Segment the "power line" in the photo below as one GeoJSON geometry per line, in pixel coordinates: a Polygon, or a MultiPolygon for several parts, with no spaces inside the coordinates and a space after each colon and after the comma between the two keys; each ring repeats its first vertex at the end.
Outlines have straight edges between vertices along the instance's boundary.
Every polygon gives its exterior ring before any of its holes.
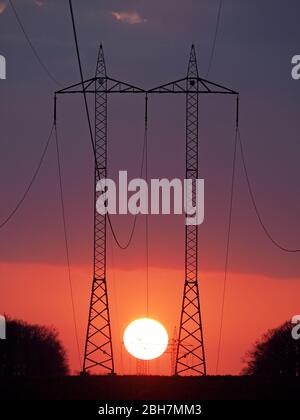
{"type": "MultiPolygon", "coordinates": [[[[79,69],[82,88],[85,109],[88,125],[90,137],[90,141],[92,148],[94,157],[95,167],[98,175],[98,179],[100,179],[100,173],[97,162],[97,156],[95,146],[94,138],[92,128],[90,115],[89,110],[86,93],[84,89],[84,80],[82,67],[79,48],[75,20],[73,8],[72,4],[72,0],[69,0],[69,5],[72,23],[73,33],[79,69]]],[[[133,231],[130,236],[128,243],[125,244],[125,246],[122,246],[117,237],[113,228],[111,219],[108,214],[108,220],[111,231],[115,241],[120,248],[125,249],[128,247],[133,235],[133,231]]],[[[134,221],[134,229],[136,222],[136,218],[134,221]]]]}
{"type": "Polygon", "coordinates": [[[73,32],[76,50],[77,58],[78,63],[83,94],[85,108],[88,124],[91,144],[93,151],[95,161],[96,169],[98,173],[98,177],[100,178],[100,174],[99,169],[97,165],[97,158],[94,141],[93,135],[90,115],[89,110],[86,93],[84,89],[84,80],[82,67],[79,48],[76,28],[74,14],[71,0],[69,0],[69,4],[71,16],[73,32]]]}
{"type": "Polygon", "coordinates": [[[237,143],[239,143],[243,167],[250,196],[256,215],[264,232],[270,241],[279,249],[285,252],[292,253],[300,252],[300,249],[290,249],[283,246],[276,241],[271,234],[264,223],[258,208],[248,172],[239,126],[239,99],[237,96],[236,121],[236,127],[234,147],[233,167],[232,171],[231,190],[230,195],[229,218],[227,235],[224,277],[223,290],[222,294],[221,317],[220,327],[217,351],[216,374],[218,373],[220,356],[222,336],[224,312],[225,301],[228,273],[229,251],[232,220],[234,189],[235,175],[237,155],[237,143]]]}
{"type": "MultiPolygon", "coordinates": [[[[76,27],[73,9],[72,4],[72,0],[69,0],[69,4],[71,16],[74,37],[77,57],[79,67],[81,82],[85,108],[88,124],[90,136],[90,140],[94,156],[95,164],[96,169],[98,174],[98,178],[100,179],[100,172],[97,163],[97,157],[95,147],[94,139],[92,130],[91,121],[87,99],[86,93],[84,87],[84,80],[82,67],[79,48],[76,27]]],[[[136,225],[137,217],[134,218],[133,224],[129,238],[127,242],[123,246],[118,239],[112,224],[112,222],[109,214],[107,214],[107,219],[114,239],[119,248],[124,250],[128,248],[132,240],[136,225]]]]}
{"type": "MultiPolygon", "coordinates": [[[[148,157],[147,155],[148,135],[148,96],[146,93],[145,98],[145,105],[144,136],[141,161],[140,176],[142,178],[145,162],[146,159],[146,168],[147,168],[147,161],[148,157]]],[[[116,235],[111,221],[110,215],[108,213],[108,220],[113,237],[116,243],[120,249],[125,250],[129,247],[132,241],[136,226],[137,218],[138,218],[138,214],[137,213],[134,217],[133,224],[127,241],[125,245],[121,244],[116,235]]],[[[147,239],[148,234],[146,228],[146,241],[147,239]]],[[[146,174],[148,170],[149,169],[147,169],[146,170],[146,174]]],[[[146,214],[146,218],[147,220],[147,216],[146,214]]],[[[146,219],[146,223],[148,223],[147,221],[146,219]]]]}
{"type": "Polygon", "coordinates": [[[57,127],[55,123],[55,138],[57,159],[58,171],[60,196],[62,217],[64,234],[65,248],[67,264],[68,272],[68,277],[71,299],[72,311],[74,327],[75,336],[77,347],[79,366],[81,366],[81,358],[79,342],[78,329],[77,325],[76,316],[74,297],[71,273],[70,259],[68,238],[67,231],[65,212],[64,196],[62,180],[62,175],[60,155],[57,127]]]}
{"type": "Polygon", "coordinates": [[[245,156],[242,142],[241,137],[240,131],[238,128],[238,139],[240,147],[242,162],[246,179],[248,189],[253,206],[257,217],[260,224],[264,232],[267,237],[276,247],[282,251],[289,253],[295,253],[300,252],[300,249],[293,249],[282,246],[278,241],[276,241],[265,224],[258,208],[253,189],[251,184],[250,179],[247,168],[245,156]]]}
{"type": "Polygon", "coordinates": [[[231,186],[230,193],[230,201],[229,208],[228,225],[226,243],[225,263],[224,276],[222,297],[221,312],[221,317],[219,334],[217,350],[216,375],[218,373],[220,357],[223,326],[224,312],[226,291],[227,285],[228,271],[229,255],[230,241],[232,222],[234,192],[235,174],[236,168],[237,145],[238,139],[238,110],[237,112],[237,124],[235,133],[234,148],[232,168],[231,186]]]}
{"type": "Polygon", "coordinates": [[[211,69],[212,64],[215,53],[216,46],[218,33],[220,24],[221,13],[222,9],[223,2],[224,1],[220,0],[219,3],[217,14],[217,17],[215,29],[213,41],[211,52],[209,59],[209,61],[208,68],[206,73],[206,77],[208,76],[211,69]]]}
{"type": "Polygon", "coordinates": [[[40,65],[46,73],[51,80],[57,85],[61,85],[61,84],[51,73],[46,66],[42,60],[40,56],[30,39],[27,33],[19,15],[13,3],[13,0],[9,0],[12,9],[16,19],[33,53],[40,65]]]}
{"type": "MultiPolygon", "coordinates": [[[[147,316],[149,319],[149,217],[148,212],[147,212],[145,220],[145,226],[146,232],[145,230],[146,248],[146,304],[147,316]]],[[[145,179],[148,184],[148,96],[146,93],[145,100],[145,127],[144,144],[143,148],[145,153],[145,179]]],[[[144,158],[143,156],[142,163],[143,164],[144,162],[144,158]]]]}
{"type": "Polygon", "coordinates": [[[23,203],[31,189],[36,179],[41,167],[45,157],[54,129],[54,123],[51,128],[50,133],[48,137],[40,159],[38,164],[28,185],[20,199],[14,208],[6,218],[0,225],[0,229],[2,228],[9,222],[19,209],[23,203]]]}
{"type": "Polygon", "coordinates": [[[116,314],[117,326],[118,333],[120,340],[119,344],[120,346],[120,358],[121,370],[121,374],[124,374],[124,367],[123,358],[122,345],[123,347],[121,329],[120,324],[119,309],[117,293],[116,288],[116,274],[115,276],[116,271],[114,253],[113,241],[110,241],[111,255],[111,259],[112,273],[111,278],[112,276],[113,289],[114,293],[115,307],[116,314]]]}

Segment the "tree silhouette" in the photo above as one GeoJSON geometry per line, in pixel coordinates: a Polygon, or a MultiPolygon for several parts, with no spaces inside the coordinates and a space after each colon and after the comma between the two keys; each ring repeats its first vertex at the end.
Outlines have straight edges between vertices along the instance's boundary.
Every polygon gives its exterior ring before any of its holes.
{"type": "Polygon", "coordinates": [[[261,340],[256,342],[252,350],[247,353],[245,361],[248,365],[242,370],[242,374],[248,375],[269,376],[300,376],[300,339],[296,340],[293,338],[291,333],[294,326],[291,322],[287,322],[279,327],[271,330],[264,334],[261,340]]]}
{"type": "Polygon", "coordinates": [[[19,376],[41,377],[60,376],[68,374],[69,370],[65,351],[58,339],[58,332],[53,328],[49,328],[38,325],[30,325],[22,321],[6,319],[6,340],[0,340],[0,377],[19,376]]]}

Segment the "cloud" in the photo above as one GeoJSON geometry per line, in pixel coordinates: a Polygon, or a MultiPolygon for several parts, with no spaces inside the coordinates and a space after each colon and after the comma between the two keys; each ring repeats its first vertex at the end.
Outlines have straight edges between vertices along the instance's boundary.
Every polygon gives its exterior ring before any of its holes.
{"type": "MultiPolygon", "coordinates": [[[[37,6],[40,7],[44,6],[46,4],[46,0],[29,0],[37,6]]],[[[2,0],[0,0],[0,14],[4,13],[4,12],[7,8],[7,2],[2,0]]]]}
{"type": "Polygon", "coordinates": [[[44,6],[46,2],[45,0],[33,0],[36,5],[40,7],[44,6]]]}
{"type": "Polygon", "coordinates": [[[0,14],[1,14],[6,10],[7,6],[6,2],[2,1],[0,1],[0,14]]]}
{"type": "Polygon", "coordinates": [[[147,20],[141,17],[138,12],[116,12],[112,11],[111,14],[116,20],[133,25],[136,24],[138,24],[146,22],[147,20]]]}

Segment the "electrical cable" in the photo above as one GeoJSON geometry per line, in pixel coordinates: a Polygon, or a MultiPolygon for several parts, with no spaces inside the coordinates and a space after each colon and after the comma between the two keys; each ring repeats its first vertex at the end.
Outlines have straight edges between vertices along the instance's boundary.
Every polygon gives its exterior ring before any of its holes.
{"type": "MultiPolygon", "coordinates": [[[[115,307],[117,324],[117,330],[120,341],[119,343],[120,347],[120,364],[121,370],[120,374],[124,376],[124,367],[123,354],[122,350],[123,344],[121,330],[119,312],[119,307],[117,294],[116,287],[116,274],[115,276],[116,269],[115,265],[114,250],[113,243],[114,242],[110,241],[111,257],[111,268],[112,272],[111,277],[112,283],[112,287],[114,294],[115,307]]],[[[112,235],[110,231],[110,238],[112,238],[112,235]]]]}
{"type": "Polygon", "coordinates": [[[40,65],[46,73],[51,80],[56,84],[61,86],[61,84],[50,72],[42,60],[39,54],[34,46],[31,41],[27,33],[19,15],[12,0],[9,0],[12,9],[16,19],[24,36],[28,43],[33,53],[40,65]]]}
{"type": "Polygon", "coordinates": [[[88,124],[91,144],[93,151],[95,162],[95,164],[99,179],[100,179],[100,173],[99,169],[97,165],[97,158],[92,129],[91,120],[89,110],[86,93],[84,87],[84,80],[82,67],[79,48],[76,28],[74,14],[72,4],[72,0],[69,0],[69,4],[71,16],[73,32],[75,43],[77,58],[78,63],[79,67],[80,76],[83,93],[84,102],[85,108],[88,124]]]}
{"type": "Polygon", "coordinates": [[[229,251],[232,220],[233,201],[234,191],[235,169],[236,165],[237,143],[239,143],[242,163],[249,193],[254,210],[261,227],[269,240],[279,249],[284,252],[291,253],[295,253],[300,252],[300,249],[293,249],[282,246],[279,242],[275,240],[266,226],[261,215],[257,204],[247,168],[246,160],[239,127],[239,99],[237,96],[236,121],[236,125],[235,140],[232,175],[230,198],[229,218],[227,235],[224,277],[223,290],[222,294],[221,317],[219,336],[217,349],[217,353],[216,374],[218,374],[220,357],[221,346],[223,325],[224,311],[226,290],[228,273],[229,251]]]}
{"type": "Polygon", "coordinates": [[[224,1],[220,0],[219,3],[217,14],[217,17],[215,29],[213,41],[211,52],[209,59],[209,61],[208,68],[206,73],[206,77],[209,75],[211,68],[213,60],[215,53],[216,46],[219,29],[220,23],[221,14],[223,2],[224,1]]]}
{"type": "MultiPolygon", "coordinates": [[[[142,155],[140,173],[140,177],[142,178],[145,161],[145,157],[147,163],[147,154],[148,132],[148,96],[146,93],[145,98],[145,110],[144,133],[144,138],[143,142],[142,155]]],[[[134,217],[133,224],[127,242],[123,245],[121,244],[116,235],[114,229],[112,225],[112,223],[109,213],[108,216],[108,220],[113,237],[116,243],[120,249],[125,250],[129,247],[132,241],[136,226],[137,218],[138,218],[138,214],[137,213],[134,217]]],[[[147,219],[147,214],[146,217],[147,219]]],[[[147,232],[146,235],[147,237],[147,232]]]]}
{"type": "MultiPolygon", "coordinates": [[[[147,318],[149,318],[149,218],[148,211],[145,216],[145,229],[146,251],[146,302],[147,318]]],[[[145,128],[144,147],[143,147],[145,154],[145,179],[148,186],[148,96],[146,93],[145,100],[145,128]]],[[[143,156],[142,162],[144,162],[144,158],[143,156]]]]}
{"type": "Polygon", "coordinates": [[[300,249],[293,249],[285,247],[278,242],[274,238],[265,224],[258,208],[253,189],[251,184],[250,179],[247,168],[245,156],[241,137],[239,128],[238,130],[238,142],[239,142],[242,161],[243,166],[246,180],[249,193],[257,218],[264,232],[267,237],[276,247],[282,251],[289,253],[295,253],[300,252],[300,249]]]}
{"type": "Polygon", "coordinates": [[[8,216],[2,221],[0,225],[0,229],[4,227],[12,218],[17,212],[23,203],[31,189],[36,179],[41,167],[45,157],[50,141],[51,140],[54,128],[54,123],[51,128],[50,133],[48,137],[40,159],[38,164],[28,185],[20,199],[8,216]]]}
{"type": "Polygon", "coordinates": [[[81,367],[81,355],[80,351],[78,330],[76,316],[74,297],[73,287],[72,283],[71,270],[70,257],[67,230],[65,211],[64,195],[62,177],[61,161],[60,154],[58,137],[57,126],[55,122],[55,137],[57,160],[58,174],[59,182],[59,186],[61,206],[64,236],[66,257],[68,273],[68,278],[70,291],[73,320],[75,336],[77,348],[79,366],[81,367]]]}
{"type": "Polygon", "coordinates": [[[230,241],[232,222],[233,205],[234,197],[234,189],[235,179],[237,151],[238,136],[239,116],[239,99],[237,96],[236,117],[236,127],[235,132],[234,147],[232,167],[231,185],[230,192],[229,214],[228,217],[228,225],[226,241],[225,262],[224,276],[223,285],[222,297],[221,310],[221,317],[219,333],[217,349],[216,374],[218,374],[220,357],[223,327],[224,312],[225,304],[225,300],[227,284],[228,274],[229,253],[230,245],[230,241]]]}
{"type": "MultiPolygon", "coordinates": [[[[92,130],[91,121],[87,99],[86,93],[84,87],[84,81],[82,68],[79,48],[76,27],[73,9],[72,4],[72,0],[69,0],[70,11],[71,15],[72,24],[76,50],[78,63],[79,67],[81,82],[85,108],[88,124],[90,136],[90,139],[94,156],[95,164],[96,169],[98,174],[98,178],[100,179],[100,172],[97,163],[97,156],[96,154],[94,138],[92,130]]],[[[119,248],[124,250],[128,248],[131,243],[135,229],[137,220],[136,215],[134,219],[133,224],[129,238],[127,242],[123,246],[118,239],[112,224],[112,222],[109,214],[107,214],[107,219],[114,239],[119,248]]]]}

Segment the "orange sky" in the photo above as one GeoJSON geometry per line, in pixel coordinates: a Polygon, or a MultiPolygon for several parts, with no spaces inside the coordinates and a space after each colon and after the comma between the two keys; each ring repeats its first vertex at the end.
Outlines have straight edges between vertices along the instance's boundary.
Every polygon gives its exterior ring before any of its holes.
{"type": "MultiPolygon", "coordinates": [[[[241,369],[243,356],[257,338],[269,328],[273,328],[299,312],[299,302],[300,284],[295,278],[277,279],[260,276],[229,273],[225,307],[224,330],[220,367],[220,374],[238,374],[241,369]]],[[[0,263],[0,275],[2,286],[0,301],[1,310],[8,315],[28,321],[48,325],[54,325],[58,330],[69,355],[72,372],[79,371],[79,366],[75,343],[69,290],[66,267],[40,264],[14,264],[0,263]]],[[[121,345],[123,331],[130,321],[146,315],[145,272],[142,270],[114,270],[110,267],[108,271],[108,282],[116,366],[117,374],[134,374],[136,370],[135,360],[125,352],[121,345]]],[[[172,337],[174,325],[178,325],[183,284],[183,276],[180,270],[169,270],[150,267],[150,316],[163,323],[172,337]]],[[[208,374],[215,374],[217,342],[219,327],[223,273],[200,273],[200,286],[203,322],[208,374]]],[[[90,268],[86,266],[73,266],[72,272],[79,336],[82,351],[83,347],[91,280],[90,268]]],[[[165,354],[161,359],[150,363],[150,374],[170,374],[170,354],[165,354]]]]}

